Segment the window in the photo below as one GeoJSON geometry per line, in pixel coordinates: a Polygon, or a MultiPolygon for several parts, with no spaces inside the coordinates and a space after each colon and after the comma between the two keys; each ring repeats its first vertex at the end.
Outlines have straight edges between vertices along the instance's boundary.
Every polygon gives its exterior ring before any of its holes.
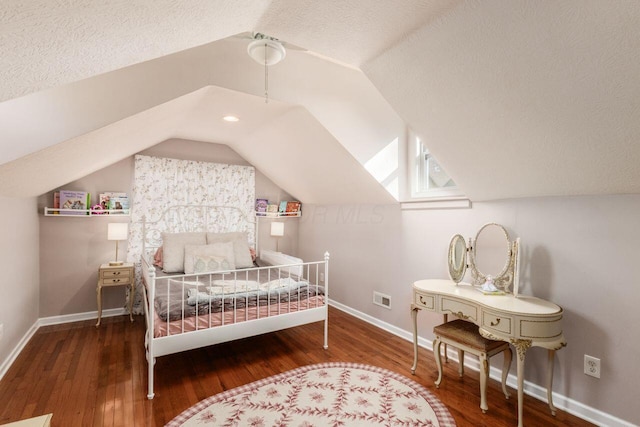
{"type": "Polygon", "coordinates": [[[415,137],[415,147],[413,152],[412,179],[412,198],[457,197],[463,196],[455,183],[433,156],[425,145],[419,138],[415,137]]]}

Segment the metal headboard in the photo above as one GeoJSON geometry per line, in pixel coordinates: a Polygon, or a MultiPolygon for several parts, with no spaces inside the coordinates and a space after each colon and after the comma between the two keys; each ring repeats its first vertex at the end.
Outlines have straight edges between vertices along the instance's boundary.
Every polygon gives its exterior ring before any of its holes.
{"type": "Polygon", "coordinates": [[[256,217],[251,212],[250,216],[236,206],[200,205],[175,205],[167,208],[156,218],[148,218],[144,215],[141,222],[142,228],[143,253],[148,255],[148,251],[162,245],[162,232],[169,232],[175,233],[182,232],[199,232],[203,231],[220,233],[225,232],[238,231],[247,232],[249,236],[249,245],[257,249],[258,237],[256,217]]]}

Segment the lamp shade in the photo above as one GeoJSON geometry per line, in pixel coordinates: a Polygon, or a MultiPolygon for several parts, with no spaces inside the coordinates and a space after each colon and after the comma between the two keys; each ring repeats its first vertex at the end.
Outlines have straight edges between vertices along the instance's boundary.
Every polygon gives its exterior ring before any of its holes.
{"type": "Polygon", "coordinates": [[[284,223],[282,222],[272,222],[271,225],[271,236],[277,237],[281,237],[284,236],[284,223]]]}
{"type": "Polygon", "coordinates": [[[128,223],[109,223],[108,225],[107,240],[126,240],[128,231],[128,223]]]}

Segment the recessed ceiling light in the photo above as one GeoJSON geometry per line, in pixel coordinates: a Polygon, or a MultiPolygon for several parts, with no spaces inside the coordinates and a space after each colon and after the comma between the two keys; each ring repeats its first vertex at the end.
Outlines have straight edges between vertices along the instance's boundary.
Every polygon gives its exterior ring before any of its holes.
{"type": "Polygon", "coordinates": [[[223,117],[223,120],[229,122],[238,122],[240,119],[238,117],[230,115],[228,115],[223,117]]]}

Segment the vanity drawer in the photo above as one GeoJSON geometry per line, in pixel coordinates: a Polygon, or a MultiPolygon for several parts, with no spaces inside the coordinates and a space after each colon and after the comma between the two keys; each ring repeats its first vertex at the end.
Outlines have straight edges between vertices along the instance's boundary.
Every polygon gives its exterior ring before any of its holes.
{"type": "Polygon", "coordinates": [[[482,311],[482,328],[489,331],[494,331],[499,333],[512,334],[512,320],[510,317],[502,315],[488,311],[482,311]]]}
{"type": "Polygon", "coordinates": [[[527,339],[546,340],[558,338],[562,333],[562,329],[561,324],[562,316],[560,315],[554,318],[536,319],[522,319],[520,322],[520,337],[527,339]]]}
{"type": "Polygon", "coordinates": [[[447,314],[452,314],[464,319],[473,320],[471,321],[478,322],[478,308],[472,304],[466,303],[460,300],[444,296],[440,300],[440,312],[447,314]]]}
{"type": "Polygon", "coordinates": [[[417,306],[433,311],[435,310],[435,296],[418,292],[415,292],[414,297],[415,301],[414,301],[417,306]]]}

